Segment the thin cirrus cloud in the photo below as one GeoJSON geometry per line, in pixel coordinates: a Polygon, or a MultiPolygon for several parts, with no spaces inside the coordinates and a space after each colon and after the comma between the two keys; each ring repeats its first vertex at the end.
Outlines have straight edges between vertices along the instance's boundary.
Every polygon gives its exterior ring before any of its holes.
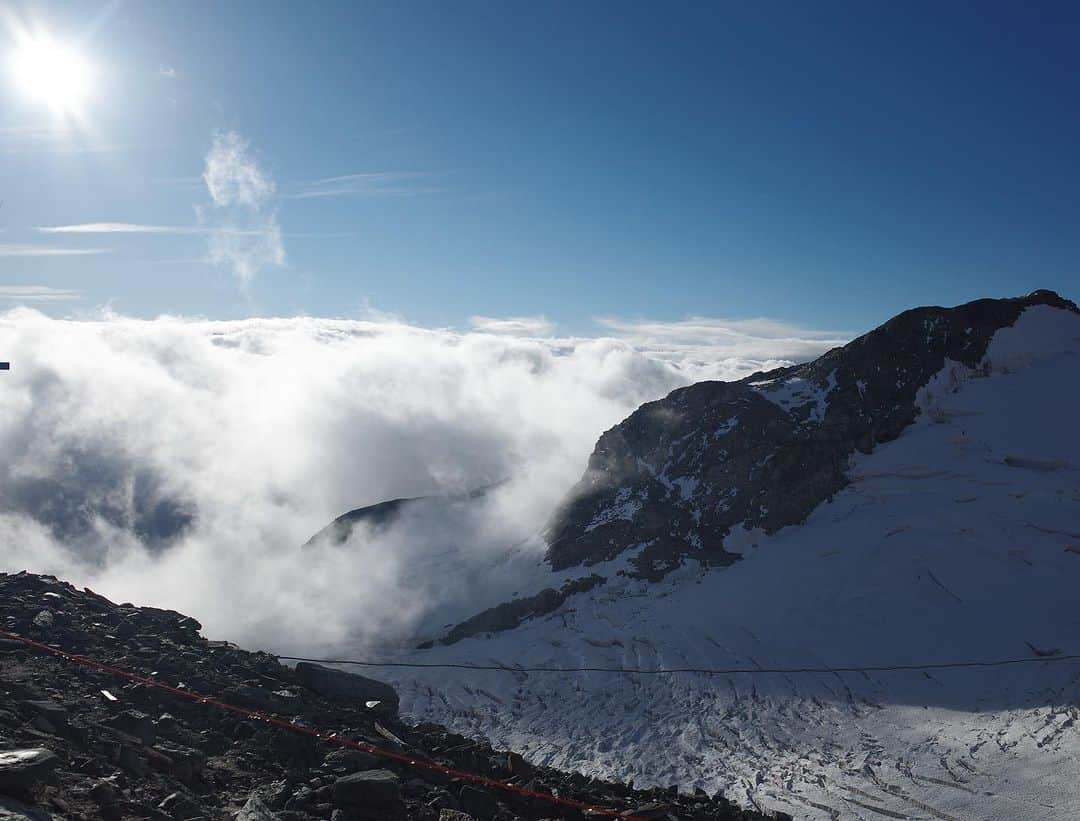
{"type": "Polygon", "coordinates": [[[74,301],[82,298],[81,291],[36,285],[0,285],[0,300],[26,302],[47,302],[74,301]]]}
{"type": "Polygon", "coordinates": [[[0,257],[54,257],[95,255],[109,252],[109,249],[95,248],[68,248],[27,244],[0,244],[0,257]]]}
{"type": "MultiPolygon", "coordinates": [[[[214,234],[234,234],[240,237],[260,237],[264,234],[261,228],[244,229],[238,228],[143,224],[119,222],[97,222],[50,226],[38,226],[33,229],[40,233],[59,235],[101,235],[110,234],[133,235],[187,235],[204,236],[214,234]]],[[[355,232],[282,232],[281,237],[308,239],[344,238],[356,236],[355,232]]],[[[208,256],[198,258],[185,258],[181,260],[147,260],[159,263],[180,261],[187,262],[201,262],[210,264],[214,261],[208,256]]]]}
{"type": "MultiPolygon", "coordinates": [[[[252,154],[249,143],[236,132],[228,131],[215,134],[206,158],[202,180],[212,202],[197,207],[198,225],[185,226],[118,222],[96,222],[36,227],[37,232],[53,235],[197,235],[207,237],[207,255],[205,259],[194,260],[230,270],[245,287],[264,267],[285,265],[285,252],[283,238],[276,211],[277,188],[273,180],[252,154]]],[[[29,246],[10,246],[25,252],[17,255],[31,255],[29,246]]],[[[57,255],[80,252],[64,249],[55,251],[57,255]]],[[[84,253],[96,252],[83,248],[84,253]]],[[[0,255],[5,255],[1,245],[0,255]]]]}
{"type": "Polygon", "coordinates": [[[40,233],[55,234],[136,234],[159,235],[206,235],[221,231],[249,236],[257,236],[261,231],[255,228],[245,229],[238,228],[234,229],[202,226],[177,226],[112,222],[100,222],[53,226],[39,226],[34,229],[40,233]]]}
{"type": "Polygon", "coordinates": [[[34,229],[40,233],[53,234],[191,234],[205,233],[206,229],[195,227],[140,224],[117,222],[99,222],[52,226],[39,226],[34,229]]]}
{"type": "Polygon", "coordinates": [[[442,193],[445,189],[428,185],[420,185],[419,181],[432,178],[430,174],[418,172],[380,172],[376,173],[361,173],[342,175],[315,180],[308,184],[300,191],[285,195],[288,199],[307,199],[337,197],[404,197],[428,194],[442,193]]]}
{"type": "Polygon", "coordinates": [[[14,155],[25,154],[87,154],[117,152],[136,147],[132,144],[103,142],[84,132],[76,132],[58,125],[0,126],[0,154],[14,155]]]}

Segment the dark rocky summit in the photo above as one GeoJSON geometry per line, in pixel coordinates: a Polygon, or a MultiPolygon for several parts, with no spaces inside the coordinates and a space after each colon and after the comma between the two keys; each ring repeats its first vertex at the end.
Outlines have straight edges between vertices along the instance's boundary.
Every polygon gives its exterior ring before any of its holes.
{"type": "MultiPolygon", "coordinates": [[[[585,818],[576,810],[324,741],[48,654],[10,638],[0,639],[0,820],[113,819],[279,821],[403,819],[410,818],[444,821],[585,818]]],[[[172,611],[118,604],[47,576],[0,574],[0,630],[189,691],[426,762],[646,818],[695,819],[757,819],[765,816],[737,809],[721,797],[679,795],[673,788],[644,791],[531,765],[516,754],[501,752],[432,724],[408,725],[395,718],[396,696],[385,683],[314,665],[292,670],[270,656],[203,639],[197,621],[172,611]]]]}
{"type": "Polygon", "coordinates": [[[389,500],[348,511],[335,519],[328,525],[310,538],[302,547],[307,548],[325,545],[337,547],[347,543],[351,537],[354,529],[359,526],[366,526],[376,533],[392,524],[404,510],[431,497],[408,497],[389,500]]]}
{"type": "MultiPolygon", "coordinates": [[[[526,620],[553,612],[574,594],[586,592],[604,583],[606,579],[600,575],[594,574],[583,578],[569,580],[559,589],[547,588],[532,596],[515,599],[484,611],[455,626],[439,643],[450,645],[470,636],[513,629],[526,620]]],[[[419,649],[427,649],[435,644],[432,640],[419,645],[419,649]]]]}
{"type": "Polygon", "coordinates": [[[390,526],[400,517],[410,512],[422,512],[426,509],[446,509],[456,505],[466,505],[472,501],[481,499],[505,483],[505,479],[462,493],[397,498],[357,508],[344,513],[314,535],[303,545],[302,549],[314,547],[340,547],[349,541],[357,527],[367,527],[373,535],[390,526]]]}
{"type": "Polygon", "coordinates": [[[649,579],[659,578],[691,557],[705,564],[729,564],[738,558],[724,543],[736,526],[771,534],[785,526],[801,523],[815,508],[846,485],[849,456],[856,452],[869,453],[876,445],[896,438],[917,416],[916,393],[950,360],[976,368],[995,332],[1014,323],[1024,309],[1041,304],[1076,312],[1078,306],[1050,291],[1038,291],[1022,298],[974,301],[954,308],[926,307],[906,311],[859,338],[808,363],[754,374],[736,382],[702,382],[673,392],[664,399],[646,404],[599,438],[584,475],[547,528],[549,562],[555,570],[607,561],[633,549],[630,574],[649,579]]]}

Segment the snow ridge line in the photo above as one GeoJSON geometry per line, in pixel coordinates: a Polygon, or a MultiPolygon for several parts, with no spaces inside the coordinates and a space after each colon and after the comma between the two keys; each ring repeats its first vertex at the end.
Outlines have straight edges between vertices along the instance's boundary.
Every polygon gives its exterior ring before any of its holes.
{"type": "Polygon", "coordinates": [[[668,668],[588,667],[542,667],[425,662],[381,662],[347,659],[321,659],[270,654],[280,660],[311,662],[324,664],[353,665],[369,667],[450,669],[515,673],[584,673],[589,672],[634,675],[700,674],[711,675],[752,674],[832,674],[837,673],[918,671],[940,669],[986,668],[1033,663],[1071,661],[1080,661],[1080,654],[1056,655],[984,661],[969,661],[867,666],[715,668],[672,667],[668,668]]]}
{"type": "Polygon", "coordinates": [[[0,638],[12,640],[71,662],[95,669],[210,706],[216,707],[242,716],[313,737],[319,740],[354,749],[416,767],[467,780],[494,788],[603,816],[619,818],[629,821],[644,821],[644,819],[610,808],[600,807],[542,792],[399,754],[364,743],[349,740],[332,733],[327,733],[312,729],[262,713],[233,705],[183,689],[171,686],[103,663],[86,657],[75,655],[19,635],[0,630],[0,638]]]}

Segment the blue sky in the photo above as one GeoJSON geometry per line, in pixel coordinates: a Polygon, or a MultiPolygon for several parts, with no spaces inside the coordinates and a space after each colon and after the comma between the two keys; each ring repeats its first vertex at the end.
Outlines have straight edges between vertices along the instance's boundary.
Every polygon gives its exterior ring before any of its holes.
{"type": "Polygon", "coordinates": [[[806,328],[864,330],[906,307],[1052,288],[1076,298],[1080,255],[1080,7],[1062,3],[755,3],[751,4],[114,2],[4,4],[4,54],[27,29],[75,44],[95,73],[93,90],[77,110],[61,114],[27,95],[6,60],[0,94],[0,307],[22,301],[53,314],[76,315],[106,305],[133,316],[357,315],[370,307],[428,325],[465,327],[470,316],[545,316],[566,333],[591,333],[599,316],[675,321],[691,316],[768,317],[806,328]],[[217,134],[218,147],[269,187],[257,201],[215,202],[202,177],[217,134]],[[247,243],[274,231],[274,249],[240,273],[229,251],[213,260],[207,246],[224,226],[247,243]],[[39,228],[106,223],[129,228],[48,234],[39,228]]]}

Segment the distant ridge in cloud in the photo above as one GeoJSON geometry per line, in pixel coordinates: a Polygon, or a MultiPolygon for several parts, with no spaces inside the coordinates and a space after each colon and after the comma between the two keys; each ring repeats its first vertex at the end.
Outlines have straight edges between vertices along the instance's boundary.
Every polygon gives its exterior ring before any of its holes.
{"type": "Polygon", "coordinates": [[[275,208],[276,185],[251,154],[248,142],[234,131],[216,133],[206,159],[203,177],[213,205],[197,210],[207,229],[209,257],[214,265],[229,268],[245,286],[266,266],[284,266],[286,255],[275,208]]]}
{"type": "Polygon", "coordinates": [[[549,336],[555,330],[555,324],[542,316],[529,316],[498,318],[477,315],[469,317],[469,325],[479,332],[497,334],[519,336],[549,336]]]}

